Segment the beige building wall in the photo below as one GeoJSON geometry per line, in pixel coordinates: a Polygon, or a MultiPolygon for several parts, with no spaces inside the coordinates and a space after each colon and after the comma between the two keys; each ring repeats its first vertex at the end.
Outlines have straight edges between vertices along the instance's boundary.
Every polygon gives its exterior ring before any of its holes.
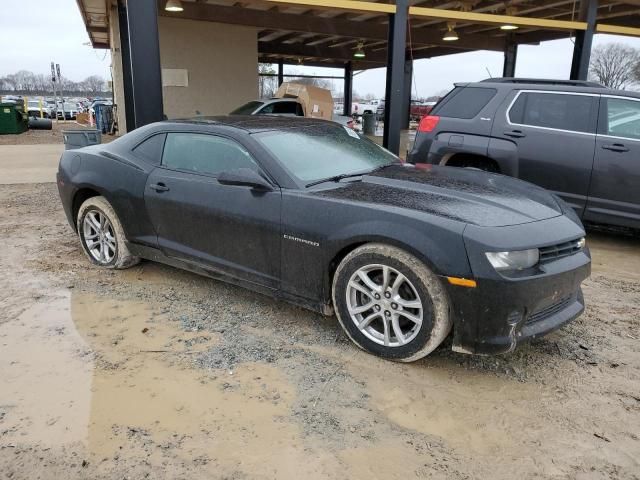
{"type": "MultiPolygon", "coordinates": [[[[171,69],[173,74],[184,77],[184,69],[188,80],[188,86],[163,86],[164,110],[168,118],[192,117],[198,115],[216,115],[225,114],[244,103],[257,97],[258,91],[258,73],[257,28],[164,17],[158,17],[159,28],[161,63],[163,69],[171,69]]],[[[169,81],[166,70],[163,83],[181,83],[169,81]]]]}
{"type": "MultiPolygon", "coordinates": [[[[163,86],[164,114],[169,118],[181,118],[202,115],[215,115],[226,114],[247,101],[255,99],[258,93],[257,54],[257,29],[209,22],[158,17],[161,60],[161,69],[171,69],[173,74],[186,72],[187,86],[163,86]]],[[[110,10],[110,33],[114,96],[118,111],[117,115],[120,135],[126,133],[122,62],[117,7],[110,10]]]]}
{"type": "Polygon", "coordinates": [[[109,15],[111,50],[111,65],[113,84],[114,101],[117,106],[117,118],[119,134],[123,134],[127,132],[126,125],[126,121],[124,103],[123,73],[122,66],[122,58],[120,46],[120,41],[118,15],[117,7],[111,7],[109,15]]]}

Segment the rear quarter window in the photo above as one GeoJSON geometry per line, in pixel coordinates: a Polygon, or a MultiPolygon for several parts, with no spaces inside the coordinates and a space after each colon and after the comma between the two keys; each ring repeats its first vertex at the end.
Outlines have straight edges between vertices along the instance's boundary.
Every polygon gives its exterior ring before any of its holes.
{"type": "Polygon", "coordinates": [[[481,111],[496,94],[497,90],[492,88],[476,87],[456,87],[433,112],[434,115],[445,117],[465,119],[471,119],[478,115],[481,111]]]}
{"type": "Polygon", "coordinates": [[[165,140],[165,134],[161,133],[152,136],[146,139],[135,147],[133,150],[134,155],[154,165],[159,165],[161,162],[163,148],[165,140]]]}

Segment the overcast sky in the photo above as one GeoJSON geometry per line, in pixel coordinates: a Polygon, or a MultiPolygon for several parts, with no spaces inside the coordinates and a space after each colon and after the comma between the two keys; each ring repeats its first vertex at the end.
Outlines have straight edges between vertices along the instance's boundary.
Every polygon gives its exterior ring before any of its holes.
{"type": "MultiPolygon", "coordinates": [[[[94,73],[110,80],[110,58],[106,50],[94,50],[87,44],[89,40],[75,0],[0,0],[4,8],[0,21],[0,76],[23,69],[39,73],[48,73],[51,60],[61,65],[63,75],[77,82],[94,73]],[[9,44],[14,48],[3,48],[9,44]]],[[[479,51],[415,61],[413,95],[423,97],[449,90],[454,82],[473,81],[488,78],[487,68],[493,77],[501,75],[503,56],[500,52],[479,51]]],[[[547,78],[568,78],[573,47],[572,40],[568,39],[546,42],[537,46],[519,46],[516,74],[520,76],[547,78]]],[[[378,96],[384,96],[385,80],[384,69],[373,69],[354,76],[354,90],[360,94],[372,93],[378,96]]],[[[615,41],[640,48],[640,39],[605,35],[596,35],[594,45],[615,41]]],[[[296,67],[286,67],[298,72],[334,75],[342,75],[341,70],[296,67]]]]}

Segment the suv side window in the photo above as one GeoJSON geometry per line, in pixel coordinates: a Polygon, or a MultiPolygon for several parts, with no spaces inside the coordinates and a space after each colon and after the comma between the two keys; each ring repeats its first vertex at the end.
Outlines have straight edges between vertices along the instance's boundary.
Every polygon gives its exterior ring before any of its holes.
{"type": "Polygon", "coordinates": [[[606,104],[606,119],[604,119],[604,128],[600,129],[603,134],[613,136],[640,140],[640,101],[618,98],[604,97],[606,104]]]}
{"type": "Polygon", "coordinates": [[[444,100],[433,114],[444,117],[464,119],[472,119],[481,111],[496,94],[497,90],[492,88],[474,87],[456,87],[444,100]]]}
{"type": "Polygon", "coordinates": [[[544,92],[522,92],[512,106],[508,113],[509,121],[514,124],[526,125],[587,133],[594,133],[594,117],[597,106],[597,96],[544,92]]]}
{"type": "Polygon", "coordinates": [[[235,141],[214,135],[194,133],[168,133],[162,157],[162,165],[168,168],[202,174],[215,175],[227,170],[242,168],[250,168],[258,171],[259,169],[247,150],[235,141]]]}
{"type": "Polygon", "coordinates": [[[132,151],[138,157],[149,162],[154,165],[159,165],[161,161],[163,147],[165,140],[165,134],[161,133],[152,136],[146,139],[135,147],[132,151]]]}

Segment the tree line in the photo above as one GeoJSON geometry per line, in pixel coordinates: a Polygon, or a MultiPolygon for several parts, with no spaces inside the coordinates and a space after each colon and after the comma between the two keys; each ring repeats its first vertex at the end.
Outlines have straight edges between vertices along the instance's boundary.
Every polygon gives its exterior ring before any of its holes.
{"type": "MultiPolygon", "coordinates": [[[[7,93],[12,93],[24,95],[37,95],[50,94],[53,90],[51,78],[50,74],[38,74],[25,70],[20,71],[4,76],[0,76],[0,92],[7,93]]],[[[60,91],[61,85],[64,94],[82,94],[93,95],[106,93],[108,90],[107,82],[101,77],[97,75],[91,75],[78,82],[63,77],[61,82],[56,82],[56,90],[60,91]]]]}
{"type": "Polygon", "coordinates": [[[634,89],[640,87],[640,49],[634,48],[622,43],[609,43],[595,47],[592,51],[589,72],[589,78],[607,87],[614,89],[634,89]]]}

